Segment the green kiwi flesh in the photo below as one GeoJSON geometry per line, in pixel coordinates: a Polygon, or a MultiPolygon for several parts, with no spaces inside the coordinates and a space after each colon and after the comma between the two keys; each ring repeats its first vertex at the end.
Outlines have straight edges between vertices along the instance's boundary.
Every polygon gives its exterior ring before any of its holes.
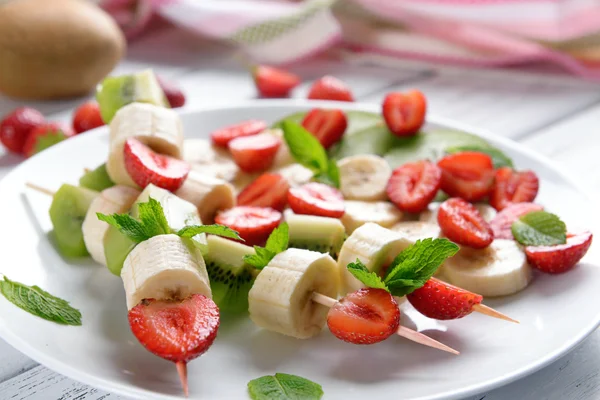
{"type": "Polygon", "coordinates": [[[87,172],[81,177],[79,181],[79,185],[86,188],[97,191],[102,191],[115,185],[115,184],[110,178],[106,170],[106,164],[103,164],[95,169],[87,172]]]}

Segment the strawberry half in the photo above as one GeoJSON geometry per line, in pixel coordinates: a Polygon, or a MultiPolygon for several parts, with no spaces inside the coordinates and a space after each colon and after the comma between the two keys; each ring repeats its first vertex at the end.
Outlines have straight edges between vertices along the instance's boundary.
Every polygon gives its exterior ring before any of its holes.
{"type": "Polygon", "coordinates": [[[279,97],[287,97],[292,89],[299,85],[301,81],[298,76],[289,72],[276,68],[264,65],[259,65],[254,67],[252,73],[255,85],[259,93],[262,97],[278,98],[279,97]]]}
{"type": "Polygon", "coordinates": [[[340,191],[330,186],[320,183],[312,182],[299,187],[289,189],[287,199],[289,205],[296,214],[304,214],[328,217],[339,218],[343,216],[345,208],[343,198],[343,196],[340,191]]]}
{"type": "Polygon", "coordinates": [[[88,101],[77,108],[74,113],[73,118],[73,128],[76,134],[78,134],[95,128],[105,125],[100,113],[100,109],[98,103],[94,101],[88,101]]]}
{"type": "Polygon", "coordinates": [[[218,213],[215,219],[215,223],[227,226],[239,233],[240,237],[244,239],[246,245],[262,245],[271,233],[282,221],[282,215],[280,212],[270,208],[247,206],[238,206],[218,213]]]}
{"type": "Polygon", "coordinates": [[[28,107],[21,107],[16,109],[4,117],[0,124],[0,140],[7,150],[14,153],[24,153],[24,146],[31,131],[45,122],[44,116],[38,110],[28,107]]]}
{"type": "Polygon", "coordinates": [[[151,183],[154,185],[173,192],[180,188],[187,176],[190,170],[189,164],[184,161],[176,159],[172,157],[156,153],[137,139],[131,138],[125,142],[124,149],[124,161],[126,170],[134,182],[139,186],[144,188],[151,183]]]}
{"type": "Polygon", "coordinates": [[[348,85],[339,79],[335,77],[327,75],[314,82],[310,89],[307,97],[308,99],[329,100],[352,102],[354,98],[348,85]]]}
{"type": "Polygon", "coordinates": [[[529,170],[517,172],[508,167],[502,167],[497,170],[495,176],[495,181],[490,198],[490,204],[499,211],[503,209],[512,203],[531,202],[536,198],[539,187],[539,180],[537,176],[534,172],[529,170]]]}
{"type": "Polygon", "coordinates": [[[426,99],[422,92],[416,90],[412,90],[406,93],[402,93],[398,92],[390,93],[386,96],[382,105],[382,113],[385,121],[388,128],[394,135],[402,137],[415,135],[425,122],[426,110],[427,108],[426,99]]]}
{"type": "Polygon", "coordinates": [[[534,267],[546,273],[555,274],[563,273],[575,267],[575,266],[587,252],[591,244],[593,236],[591,232],[586,231],[578,234],[567,234],[567,240],[566,244],[551,246],[526,246],[525,251],[529,263],[534,267]]]}
{"type": "Polygon", "coordinates": [[[23,152],[26,157],[30,157],[60,142],[73,136],[74,134],[70,127],[60,123],[51,122],[49,123],[44,123],[36,127],[30,131],[23,147],[23,152]]]}
{"type": "Polygon", "coordinates": [[[244,206],[269,207],[282,212],[287,203],[287,193],[289,189],[289,182],[279,174],[271,173],[265,173],[252,182],[241,192],[237,195],[237,205],[244,206]]]}
{"type": "Polygon", "coordinates": [[[245,137],[239,137],[229,142],[229,149],[235,162],[241,170],[251,173],[264,171],[272,165],[278,150],[281,145],[282,141],[279,137],[269,133],[264,133],[245,137]]]}
{"type": "Polygon", "coordinates": [[[163,91],[168,102],[171,108],[177,108],[181,107],[185,105],[186,99],[184,94],[180,88],[173,82],[157,76],[158,83],[163,91]]]}
{"type": "Polygon", "coordinates": [[[400,321],[400,313],[398,305],[391,294],[384,289],[364,288],[347,295],[341,299],[330,309],[327,319],[328,328],[338,339],[355,344],[373,344],[383,341],[395,333],[398,329],[400,321]]]}
{"type": "Polygon", "coordinates": [[[261,120],[248,120],[237,124],[224,127],[214,131],[210,135],[212,140],[215,145],[223,147],[227,147],[230,141],[239,137],[255,135],[264,131],[267,127],[266,122],[261,120]]]}
{"type": "Polygon", "coordinates": [[[495,238],[502,239],[514,239],[511,228],[513,223],[522,216],[534,211],[543,211],[543,206],[533,203],[515,203],[507,205],[504,209],[497,213],[495,217],[490,221],[490,225],[493,231],[495,238]]]}
{"type": "Polygon", "coordinates": [[[477,152],[462,152],[449,155],[441,159],[438,164],[442,171],[441,186],[442,190],[452,197],[459,197],[471,202],[475,202],[481,200],[489,194],[492,189],[494,182],[494,171],[492,159],[489,155],[477,152]]]}
{"type": "Polygon", "coordinates": [[[329,110],[325,109],[313,109],[307,113],[307,114],[302,122],[302,126],[316,137],[324,148],[327,149],[340,140],[343,136],[348,125],[346,116],[342,110],[338,109],[333,109],[329,110]]]}
{"type": "Polygon", "coordinates": [[[455,243],[475,248],[486,248],[494,239],[493,232],[489,224],[483,218],[477,209],[471,204],[460,198],[450,198],[442,203],[439,208],[437,217],[440,228],[442,232],[447,238],[455,243]]]}
{"type": "Polygon", "coordinates": [[[424,286],[407,295],[407,299],[416,310],[427,317],[439,320],[448,320],[461,318],[471,313],[473,306],[482,302],[483,298],[482,296],[468,291],[441,281],[435,278],[430,278],[424,286]]]}
{"type": "Polygon", "coordinates": [[[389,199],[400,209],[407,212],[416,213],[423,212],[435,197],[440,187],[441,181],[441,170],[437,165],[428,161],[420,161],[405,164],[394,170],[386,186],[386,192],[389,199]]]}

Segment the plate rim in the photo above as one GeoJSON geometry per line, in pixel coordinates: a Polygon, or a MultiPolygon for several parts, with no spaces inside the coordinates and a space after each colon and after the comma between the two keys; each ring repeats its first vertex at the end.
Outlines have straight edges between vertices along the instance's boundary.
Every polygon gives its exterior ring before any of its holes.
{"type": "MultiPolygon", "coordinates": [[[[115,394],[138,399],[154,398],[159,399],[181,399],[182,397],[157,393],[150,390],[119,383],[85,372],[36,350],[10,330],[0,315],[0,337],[17,350],[46,368],[77,381],[115,394]]],[[[504,375],[459,389],[449,390],[432,395],[418,397],[413,400],[447,400],[463,398],[501,387],[530,375],[566,355],[600,326],[600,309],[595,316],[586,327],[564,344],[541,358],[504,375]]],[[[499,143],[513,151],[518,151],[527,157],[545,165],[574,187],[576,191],[592,201],[598,198],[586,189],[578,178],[563,170],[550,158],[510,138],[498,135],[488,130],[443,117],[428,114],[427,122],[446,127],[465,131],[499,143]]],[[[288,108],[309,109],[315,107],[332,107],[356,111],[379,112],[381,107],[377,104],[356,102],[352,103],[332,101],[319,101],[299,99],[262,100],[241,101],[225,105],[209,105],[190,108],[185,107],[175,110],[181,115],[205,113],[243,108],[288,108]]],[[[31,162],[41,156],[46,156],[54,150],[50,149],[23,162],[13,169],[0,180],[0,194],[7,179],[17,174],[31,162]]],[[[95,136],[99,137],[107,133],[109,127],[103,126],[87,132],[82,137],[95,136]]],[[[83,140],[79,136],[68,140],[83,140]]],[[[59,143],[55,148],[66,144],[59,143]]]]}

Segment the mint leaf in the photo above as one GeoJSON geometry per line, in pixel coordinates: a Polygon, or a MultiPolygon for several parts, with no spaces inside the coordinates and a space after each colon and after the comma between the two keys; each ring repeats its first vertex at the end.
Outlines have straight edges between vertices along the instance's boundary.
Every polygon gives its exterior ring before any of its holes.
{"type": "Polygon", "coordinates": [[[348,264],[347,267],[348,270],[352,275],[366,286],[372,288],[385,289],[383,290],[389,291],[386,284],[382,281],[381,277],[374,272],[368,270],[364,264],[357,258],[356,262],[348,264]]]}
{"type": "Polygon", "coordinates": [[[511,228],[514,238],[521,244],[527,246],[546,246],[557,245],[566,243],[566,225],[558,216],[544,211],[534,211],[522,216],[513,223],[511,228]]]}
{"type": "Polygon", "coordinates": [[[238,232],[226,226],[217,224],[211,225],[195,225],[187,226],[179,230],[176,234],[181,237],[187,238],[191,238],[197,235],[203,233],[215,235],[238,240],[244,240],[239,236],[238,232]]]}
{"type": "Polygon", "coordinates": [[[284,222],[275,229],[273,231],[268,238],[264,248],[259,246],[254,246],[256,254],[250,255],[245,255],[243,259],[246,263],[253,266],[258,269],[263,269],[277,254],[287,250],[289,239],[289,229],[288,224],[284,222]]]}
{"type": "Polygon", "coordinates": [[[153,198],[149,198],[148,202],[138,204],[138,214],[144,228],[148,237],[151,237],[163,234],[168,234],[172,232],[165,216],[164,211],[160,203],[153,198]]]}
{"type": "Polygon", "coordinates": [[[426,238],[428,239],[419,240],[398,254],[388,269],[383,282],[388,286],[390,292],[395,296],[403,296],[423,286],[431,277],[446,259],[456,254],[459,249],[458,245],[446,239],[438,239],[426,238]]]}
{"type": "Polygon", "coordinates": [[[139,243],[150,238],[147,234],[145,226],[139,221],[135,219],[128,214],[118,214],[106,215],[101,213],[97,213],[98,219],[107,223],[116,228],[123,234],[135,242],[139,243]]]}
{"type": "Polygon", "coordinates": [[[304,378],[294,375],[281,373],[277,373],[273,376],[269,375],[252,380],[248,384],[248,388],[249,394],[252,400],[318,400],[322,398],[323,392],[321,385],[304,378]]]}
{"type": "Polygon", "coordinates": [[[272,259],[276,254],[264,248],[258,246],[254,246],[256,254],[250,255],[245,255],[243,258],[244,262],[258,269],[263,269],[272,259]]]}
{"type": "Polygon", "coordinates": [[[80,311],[70,306],[68,302],[60,298],[56,297],[36,286],[31,287],[18,282],[12,281],[5,277],[0,283],[0,291],[7,300],[24,310],[32,314],[42,318],[59,324],[77,326],[82,325],[80,311]]]}
{"type": "Polygon", "coordinates": [[[493,164],[494,168],[509,167],[513,168],[514,166],[512,159],[498,149],[490,146],[467,145],[463,146],[457,146],[451,147],[446,149],[445,152],[450,154],[463,152],[468,151],[478,152],[483,153],[489,155],[492,159],[493,164]]]}

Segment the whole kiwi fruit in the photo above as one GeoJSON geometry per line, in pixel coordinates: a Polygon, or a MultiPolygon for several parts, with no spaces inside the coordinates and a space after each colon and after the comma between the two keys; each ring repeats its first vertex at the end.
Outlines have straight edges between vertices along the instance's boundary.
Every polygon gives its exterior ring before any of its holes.
{"type": "Polygon", "coordinates": [[[126,43],[122,32],[110,16],[90,1],[80,0],[13,0],[0,4],[0,92],[9,96],[25,99],[53,99],[79,96],[87,94],[110,72],[125,53],[126,43]]]}

